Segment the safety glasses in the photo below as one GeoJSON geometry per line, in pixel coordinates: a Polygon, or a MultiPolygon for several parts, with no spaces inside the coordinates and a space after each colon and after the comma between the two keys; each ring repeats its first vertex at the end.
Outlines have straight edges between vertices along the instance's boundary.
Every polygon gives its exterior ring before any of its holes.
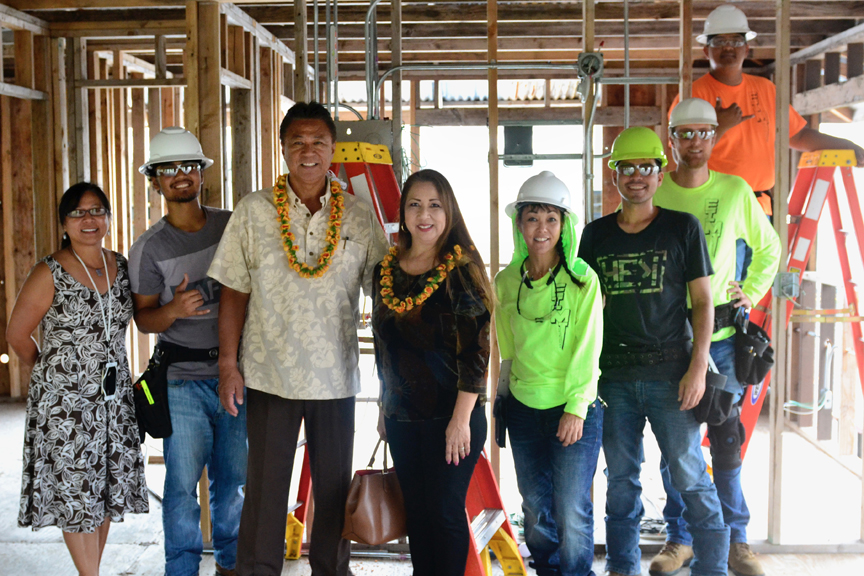
{"type": "Polygon", "coordinates": [[[617,173],[624,176],[633,176],[638,171],[640,175],[645,176],[657,175],[660,171],[660,167],[655,164],[642,164],[637,166],[630,164],[618,163],[615,168],[617,173]]]}
{"type": "Polygon", "coordinates": [[[714,48],[729,47],[737,48],[742,47],[746,45],[746,40],[740,37],[736,38],[724,38],[716,36],[710,39],[708,43],[709,46],[714,48]]]}
{"type": "Polygon", "coordinates": [[[697,136],[702,140],[708,140],[714,137],[715,133],[715,129],[703,130],[681,130],[675,129],[672,133],[672,138],[679,140],[690,140],[697,136]]]}
{"type": "Polygon", "coordinates": [[[191,163],[184,163],[178,166],[176,165],[168,165],[158,166],[154,169],[156,176],[172,177],[176,176],[178,172],[182,172],[183,174],[187,175],[193,171],[199,171],[201,168],[201,164],[197,162],[191,163]]]}
{"type": "Polygon", "coordinates": [[[88,213],[93,216],[103,216],[107,214],[108,210],[104,207],[96,207],[87,210],[81,209],[76,209],[71,211],[66,214],[66,217],[75,219],[79,218],[83,218],[88,213]]]}

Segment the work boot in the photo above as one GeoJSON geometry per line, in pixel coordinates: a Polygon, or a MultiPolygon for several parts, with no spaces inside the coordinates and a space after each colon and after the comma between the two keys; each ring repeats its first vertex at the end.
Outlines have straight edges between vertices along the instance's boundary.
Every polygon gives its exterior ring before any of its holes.
{"type": "Polygon", "coordinates": [[[760,563],[750,548],[748,543],[731,543],[729,552],[728,563],[730,570],[737,576],[764,576],[764,571],[760,563]]]}
{"type": "Polygon", "coordinates": [[[664,547],[652,560],[649,567],[649,574],[652,576],[671,576],[678,573],[684,566],[688,566],[694,556],[692,547],[682,544],[674,542],[666,542],[664,547]]]}
{"type": "Polygon", "coordinates": [[[215,572],[216,576],[236,576],[236,571],[233,569],[228,569],[223,567],[216,563],[215,568],[215,572]]]}

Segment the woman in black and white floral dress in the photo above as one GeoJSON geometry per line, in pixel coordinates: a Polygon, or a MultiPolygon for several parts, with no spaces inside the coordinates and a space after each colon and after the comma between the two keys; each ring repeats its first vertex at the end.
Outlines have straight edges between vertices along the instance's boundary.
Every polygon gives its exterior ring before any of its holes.
{"type": "Polygon", "coordinates": [[[147,513],[148,501],[125,344],[126,330],[133,312],[125,257],[101,247],[109,226],[110,207],[104,192],[93,184],[81,183],[72,186],[62,197],[58,212],[65,231],[62,249],[36,264],[19,295],[7,326],[7,340],[25,365],[33,365],[29,389],[24,447],[22,491],[18,524],[35,530],[47,526],[59,526],[79,574],[96,576],[111,521],[120,522],[125,513],[147,513]],[[41,352],[30,335],[41,326],[42,339],[41,352]]]}

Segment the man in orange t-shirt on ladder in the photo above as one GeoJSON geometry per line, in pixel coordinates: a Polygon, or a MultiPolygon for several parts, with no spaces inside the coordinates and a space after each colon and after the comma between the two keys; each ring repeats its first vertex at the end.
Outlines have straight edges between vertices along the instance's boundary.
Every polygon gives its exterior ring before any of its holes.
{"type": "MultiPolygon", "coordinates": [[[[743,63],[749,53],[748,42],[757,36],[750,30],[745,13],[729,4],[718,7],[707,16],[703,33],[697,37],[710,64],[710,72],[692,83],[692,96],[703,99],[715,106],[717,117],[716,141],[708,163],[709,170],[740,176],[752,187],[766,215],[772,216],[772,189],[775,182],[775,133],[776,87],[767,79],[743,73],[743,63]]],[[[714,480],[724,513],[724,520],[731,528],[729,567],[736,576],[761,576],[764,572],[758,560],[748,547],[746,531],[750,516],[741,487],[740,464],[732,470],[715,471],[714,480]]],[[[827,135],[807,126],[807,121],[790,106],[789,133],[789,147],[802,152],[829,149],[854,149],[858,165],[864,165],[864,149],[847,140],[827,135]]],[[[664,515],[667,525],[667,540],[687,545],[689,539],[681,513],[683,502],[668,493],[664,515]]],[[[664,558],[660,555],[653,560],[649,573],[653,576],[666,576],[676,573],[688,559],[680,554],[664,558]]],[[[738,239],[736,281],[744,280],[751,252],[744,242],[738,239]]],[[[737,441],[742,446],[747,439],[740,437],[737,441]]],[[[669,112],[679,101],[677,96],[669,112]]]]}

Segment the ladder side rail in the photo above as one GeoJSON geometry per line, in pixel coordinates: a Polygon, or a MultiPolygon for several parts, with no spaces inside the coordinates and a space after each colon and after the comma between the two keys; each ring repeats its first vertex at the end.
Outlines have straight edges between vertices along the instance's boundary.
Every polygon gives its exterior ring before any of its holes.
{"type": "MultiPolygon", "coordinates": [[[[829,196],[829,207],[834,226],[834,234],[841,266],[848,303],[853,306],[856,315],[859,308],[856,287],[852,280],[850,264],[845,233],[841,231],[842,225],[842,218],[840,212],[838,199],[835,193],[829,196]]],[[[853,335],[856,362],[862,385],[862,392],[864,392],[864,341],[862,341],[862,328],[860,322],[850,322],[853,335]]]]}
{"type": "Polygon", "coordinates": [[[798,223],[794,218],[800,216],[804,213],[804,209],[815,179],[817,171],[816,167],[807,166],[799,168],[793,187],[788,199],[788,214],[791,218],[788,227],[790,241],[798,229],[798,223]]]}

